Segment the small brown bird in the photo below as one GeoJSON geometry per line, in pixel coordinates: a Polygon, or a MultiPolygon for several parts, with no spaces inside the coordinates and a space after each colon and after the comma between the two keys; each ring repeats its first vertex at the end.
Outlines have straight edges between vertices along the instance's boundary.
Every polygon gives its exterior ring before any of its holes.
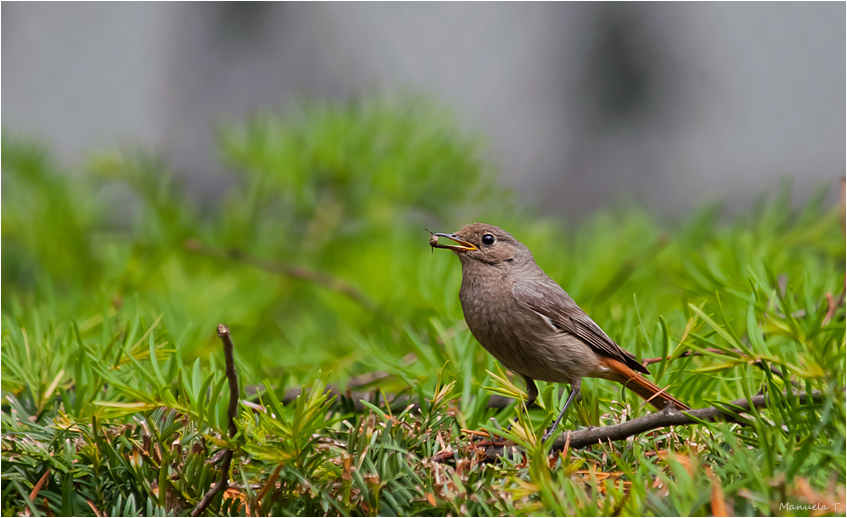
{"type": "Polygon", "coordinates": [[[621,383],[660,410],[671,404],[680,410],[691,410],[688,406],[668,394],[640,374],[649,372],[633,355],[620,347],[578,306],[568,294],[537,265],[530,250],[507,232],[493,225],[474,223],[453,234],[431,233],[435,237],[446,237],[458,245],[442,245],[430,238],[431,247],[453,250],[459,258],[462,266],[462,281],[459,297],[468,328],[483,347],[509,369],[523,376],[529,397],[528,405],[534,402],[538,394],[534,380],[570,384],[572,389],[566,402],[557,419],[544,435],[543,440],[547,439],[558,426],[566,411],[580,391],[581,379],[585,377],[601,378],[621,383]]]}

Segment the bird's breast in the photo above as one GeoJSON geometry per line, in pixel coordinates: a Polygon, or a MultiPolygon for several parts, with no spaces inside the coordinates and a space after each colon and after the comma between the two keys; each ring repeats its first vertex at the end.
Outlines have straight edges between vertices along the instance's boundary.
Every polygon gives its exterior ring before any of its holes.
{"type": "Polygon", "coordinates": [[[486,348],[489,342],[501,338],[503,334],[508,334],[509,328],[513,327],[510,321],[513,317],[515,300],[512,294],[513,279],[493,267],[484,267],[486,271],[464,274],[459,295],[460,300],[467,324],[474,335],[486,348]]]}
{"type": "Polygon", "coordinates": [[[531,323],[522,322],[522,314],[512,293],[513,280],[507,275],[497,275],[495,270],[487,275],[464,275],[459,297],[467,325],[474,336],[484,348],[508,368],[524,373],[528,370],[531,359],[527,355],[524,348],[531,323]]]}
{"type": "Polygon", "coordinates": [[[508,368],[520,374],[545,381],[566,382],[591,374],[597,361],[596,357],[589,347],[576,337],[559,331],[544,319],[521,306],[512,291],[514,280],[511,276],[502,274],[495,268],[487,268],[488,272],[464,272],[459,297],[467,325],[474,336],[485,349],[508,368]]]}

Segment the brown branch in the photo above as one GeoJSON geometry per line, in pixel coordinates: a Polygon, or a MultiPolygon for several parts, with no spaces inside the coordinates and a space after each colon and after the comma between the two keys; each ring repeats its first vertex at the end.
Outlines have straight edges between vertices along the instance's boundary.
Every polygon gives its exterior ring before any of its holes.
{"type": "MultiPolygon", "coordinates": [[[[238,433],[234,420],[237,411],[239,391],[233,353],[233,346],[228,328],[221,323],[217,328],[217,333],[223,344],[225,360],[225,374],[229,382],[230,396],[227,412],[229,437],[233,437],[238,433]]],[[[221,469],[221,477],[217,484],[207,492],[191,513],[192,517],[199,516],[208,506],[217,493],[225,491],[228,486],[228,479],[233,453],[232,449],[227,449],[224,453],[221,469]]]]}
{"type": "Polygon", "coordinates": [[[379,311],[378,306],[359,289],[347,282],[324,273],[311,270],[301,266],[277,262],[262,258],[249,255],[237,249],[229,249],[225,250],[208,247],[193,239],[189,239],[185,244],[186,249],[193,252],[208,256],[237,261],[272,273],[302,280],[316,284],[345,296],[369,310],[379,311]]]}
{"type": "MultiPolygon", "coordinates": [[[[601,427],[591,427],[562,434],[553,442],[552,451],[562,451],[566,443],[571,448],[582,448],[610,441],[619,441],[635,435],[663,427],[696,424],[702,421],[718,421],[737,422],[737,414],[751,409],[747,399],[739,399],[728,403],[722,404],[723,408],[712,407],[681,412],[670,406],[660,411],[619,424],[601,427]]],[[[503,455],[506,448],[515,448],[515,445],[488,445],[484,450],[485,459],[491,461],[503,455]]],[[[795,391],[794,395],[802,403],[821,400],[824,394],[819,391],[813,391],[810,395],[805,392],[795,391]]],[[[760,395],[750,398],[754,407],[759,408],[767,406],[768,396],[760,395]]]]}
{"type": "Polygon", "coordinates": [[[234,420],[237,410],[239,390],[236,370],[234,361],[233,346],[228,328],[221,323],[217,328],[217,333],[223,343],[225,360],[225,374],[228,380],[230,396],[227,412],[228,420],[228,430],[230,437],[234,437],[237,432],[237,429],[234,420]]]}
{"type": "Polygon", "coordinates": [[[215,486],[207,492],[192,512],[191,516],[194,517],[199,516],[208,506],[217,493],[225,491],[228,487],[228,476],[233,454],[232,450],[227,449],[225,452],[221,469],[221,478],[215,486]]]}

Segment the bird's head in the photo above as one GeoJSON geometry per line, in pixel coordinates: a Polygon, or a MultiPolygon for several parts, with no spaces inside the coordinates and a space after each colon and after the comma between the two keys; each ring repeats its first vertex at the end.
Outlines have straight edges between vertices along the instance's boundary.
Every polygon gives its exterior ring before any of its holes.
{"type": "Polygon", "coordinates": [[[456,253],[464,267],[478,262],[485,265],[497,265],[503,267],[516,267],[535,262],[528,248],[503,229],[497,226],[481,223],[473,223],[452,234],[442,233],[433,233],[429,244],[434,248],[448,249],[456,253]],[[438,237],[443,237],[454,241],[456,245],[443,245],[438,243],[438,237]]]}

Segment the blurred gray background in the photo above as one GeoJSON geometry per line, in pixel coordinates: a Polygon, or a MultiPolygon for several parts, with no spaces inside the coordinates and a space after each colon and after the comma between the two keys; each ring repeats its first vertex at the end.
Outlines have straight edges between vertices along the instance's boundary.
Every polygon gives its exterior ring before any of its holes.
{"type": "Polygon", "coordinates": [[[737,208],[778,187],[780,177],[792,177],[798,199],[823,183],[834,187],[845,172],[845,3],[834,3],[250,3],[2,3],[2,118],[5,129],[42,137],[72,166],[103,145],[143,144],[167,156],[195,192],[208,198],[223,189],[228,179],[215,160],[214,123],[240,118],[261,107],[274,107],[302,99],[344,98],[374,91],[409,91],[430,95],[457,115],[464,128],[487,138],[489,155],[506,184],[549,211],[575,216],[622,198],[633,198],[666,215],[676,215],[705,200],[722,200],[737,208]]]}

